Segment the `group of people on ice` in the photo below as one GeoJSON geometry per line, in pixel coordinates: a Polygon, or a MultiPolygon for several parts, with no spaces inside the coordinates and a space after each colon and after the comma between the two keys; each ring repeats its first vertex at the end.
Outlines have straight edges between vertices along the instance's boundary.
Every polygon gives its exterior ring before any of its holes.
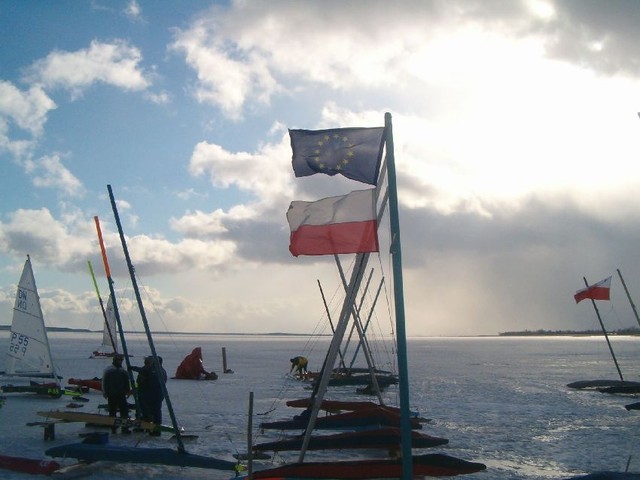
{"type": "MultiPolygon", "coordinates": [[[[137,395],[137,404],[140,414],[140,420],[150,422],[159,427],[162,423],[162,407],[165,397],[167,373],[162,365],[163,361],[162,357],[157,357],[157,369],[153,356],[147,356],[142,367],[131,366],[129,371],[138,373],[135,384],[137,395]]],[[[102,392],[108,403],[109,416],[114,417],[119,413],[121,419],[128,419],[129,408],[128,399],[131,393],[131,375],[123,365],[124,355],[114,354],[112,364],[104,370],[102,378],[102,392]]],[[[175,379],[214,380],[218,378],[217,373],[207,371],[203,364],[201,347],[196,347],[181,363],[176,370],[175,379]]],[[[121,432],[126,435],[131,432],[126,422],[122,423],[121,432]]],[[[149,435],[160,436],[160,429],[151,430],[149,435]]],[[[116,433],[117,429],[114,423],[112,427],[112,433],[116,433]]]]}
{"type": "MultiPolygon", "coordinates": [[[[167,374],[162,365],[162,357],[158,357],[158,363],[159,371],[157,371],[153,357],[149,356],[144,359],[143,367],[131,366],[130,371],[139,373],[136,380],[137,405],[140,415],[140,420],[154,423],[159,426],[162,422],[162,406],[165,396],[165,384],[167,380],[167,374]]],[[[123,366],[124,355],[115,354],[111,365],[105,369],[102,379],[102,392],[108,403],[109,416],[114,417],[119,413],[121,419],[127,419],[129,411],[128,397],[131,393],[131,385],[130,374],[123,366]]],[[[127,424],[123,423],[121,428],[122,434],[129,434],[130,430],[127,424]]],[[[150,435],[160,435],[160,430],[151,430],[150,435]]],[[[117,428],[114,424],[111,432],[116,434],[117,428]]]]}

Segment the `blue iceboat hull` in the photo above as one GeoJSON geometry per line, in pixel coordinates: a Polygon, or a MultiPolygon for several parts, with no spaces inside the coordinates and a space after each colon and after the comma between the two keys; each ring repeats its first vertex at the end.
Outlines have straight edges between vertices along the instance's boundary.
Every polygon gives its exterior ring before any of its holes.
{"type": "Polygon", "coordinates": [[[158,464],[175,466],[235,471],[236,466],[235,462],[183,452],[169,448],[154,448],[119,446],[82,443],[76,443],[53,447],[45,451],[46,456],[73,458],[86,461],[109,461],[127,463],[158,464]]]}

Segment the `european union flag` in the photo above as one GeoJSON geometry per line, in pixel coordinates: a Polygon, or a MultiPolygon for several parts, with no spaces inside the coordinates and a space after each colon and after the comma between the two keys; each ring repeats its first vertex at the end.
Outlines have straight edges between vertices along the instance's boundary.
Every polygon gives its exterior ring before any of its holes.
{"type": "Polygon", "coordinates": [[[339,174],[351,179],[376,186],[381,161],[384,142],[384,126],[373,128],[342,128],[322,130],[289,130],[293,155],[292,164],[296,177],[308,176],[318,173],[323,173],[331,176],[339,174]]]}

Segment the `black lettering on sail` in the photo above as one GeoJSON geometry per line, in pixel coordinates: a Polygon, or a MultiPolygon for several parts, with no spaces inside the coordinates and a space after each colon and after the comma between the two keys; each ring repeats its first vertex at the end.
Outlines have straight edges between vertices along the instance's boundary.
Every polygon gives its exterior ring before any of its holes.
{"type": "Polygon", "coordinates": [[[26,291],[22,289],[18,289],[18,292],[16,300],[16,307],[14,308],[19,309],[25,311],[27,310],[27,291],[26,291]]]}

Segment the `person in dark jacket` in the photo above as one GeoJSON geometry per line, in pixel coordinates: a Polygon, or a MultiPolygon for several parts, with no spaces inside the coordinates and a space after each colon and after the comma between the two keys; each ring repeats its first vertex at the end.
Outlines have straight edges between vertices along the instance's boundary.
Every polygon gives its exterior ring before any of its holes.
{"type": "Polygon", "coordinates": [[[164,394],[165,388],[163,384],[166,384],[167,378],[167,373],[163,366],[163,361],[162,357],[158,356],[158,364],[161,371],[157,372],[154,364],[152,362],[152,370],[150,376],[150,385],[148,406],[151,414],[151,419],[156,426],[156,429],[152,432],[149,433],[154,436],[160,436],[160,430],[159,428],[162,423],[162,406],[165,396],[164,394]]]}
{"type": "Polygon", "coordinates": [[[138,373],[136,380],[137,401],[141,420],[151,422],[152,418],[149,402],[149,398],[151,394],[150,389],[150,384],[151,382],[150,377],[152,368],[153,358],[149,356],[144,359],[143,367],[131,366],[131,370],[138,373]]]}
{"type": "MultiPolygon", "coordinates": [[[[121,433],[126,434],[131,433],[127,425],[128,417],[128,405],[127,398],[130,392],[130,385],[129,376],[126,370],[121,366],[124,358],[122,355],[115,355],[112,361],[112,365],[106,368],[103,373],[102,384],[103,395],[108,401],[109,417],[115,417],[119,410],[122,426],[121,433]]],[[[116,433],[117,427],[115,423],[111,429],[112,433],[116,433]]]]}
{"type": "Polygon", "coordinates": [[[162,357],[158,356],[158,361],[160,368],[159,375],[156,371],[153,356],[149,356],[145,358],[143,367],[138,367],[132,366],[130,370],[138,372],[137,385],[138,401],[142,420],[154,423],[157,428],[149,433],[155,436],[160,435],[160,431],[159,427],[162,423],[162,404],[165,398],[163,385],[167,380],[167,374],[162,365],[163,362],[162,357]]]}

